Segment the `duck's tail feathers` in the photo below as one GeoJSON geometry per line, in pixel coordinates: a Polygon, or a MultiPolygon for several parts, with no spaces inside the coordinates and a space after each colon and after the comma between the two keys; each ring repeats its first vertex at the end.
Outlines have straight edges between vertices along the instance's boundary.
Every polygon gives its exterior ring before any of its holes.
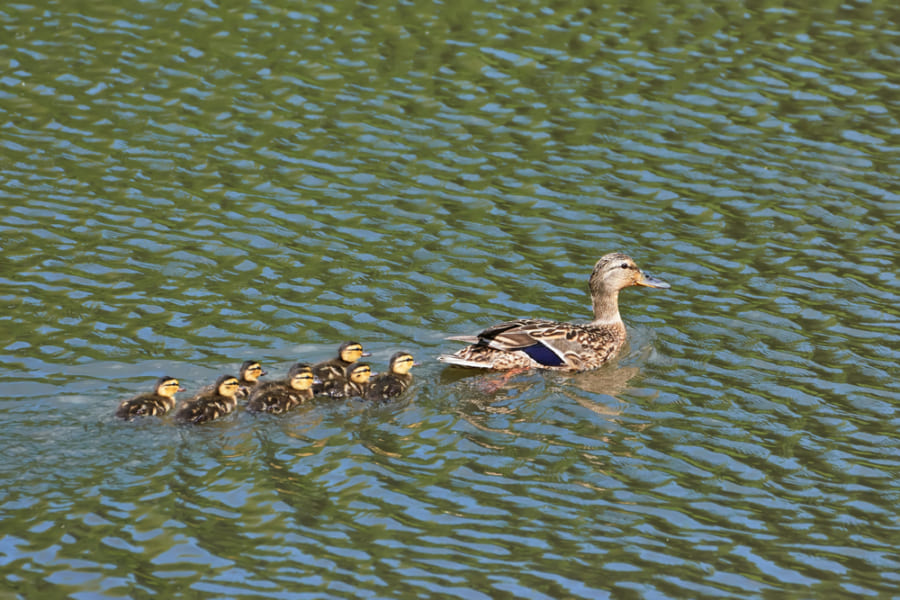
{"type": "Polygon", "coordinates": [[[492,365],[462,358],[455,355],[448,355],[446,354],[437,356],[437,360],[451,365],[465,367],[486,369],[484,368],[491,368],[492,365]]]}
{"type": "Polygon", "coordinates": [[[479,338],[477,336],[467,335],[460,336],[453,336],[447,337],[444,339],[458,341],[470,344],[475,344],[479,342],[479,338]]]}

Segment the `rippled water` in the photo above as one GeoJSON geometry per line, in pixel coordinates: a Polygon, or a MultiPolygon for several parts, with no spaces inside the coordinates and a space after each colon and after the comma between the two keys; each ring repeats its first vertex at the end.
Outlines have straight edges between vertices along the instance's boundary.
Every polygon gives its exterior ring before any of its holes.
{"type": "Polygon", "coordinates": [[[411,2],[389,7],[262,0],[251,4],[21,2],[0,8],[0,302],[0,413],[4,454],[0,475],[0,573],[4,598],[397,597],[527,598],[885,597],[900,590],[900,437],[898,231],[900,9],[886,1],[805,7],[757,3],[484,4],[411,2]],[[328,403],[278,418],[240,413],[204,427],[183,428],[166,419],[121,424],[111,417],[118,402],[170,373],[192,391],[254,357],[278,378],[294,360],[326,358],[350,338],[364,341],[378,369],[401,347],[421,361],[410,393],[384,408],[328,403]],[[457,346],[444,340],[514,316],[588,319],[587,277],[598,256],[621,249],[673,288],[623,291],[621,306],[631,344],[614,364],[583,375],[523,374],[491,394],[484,376],[441,367],[433,358],[457,346]]]}

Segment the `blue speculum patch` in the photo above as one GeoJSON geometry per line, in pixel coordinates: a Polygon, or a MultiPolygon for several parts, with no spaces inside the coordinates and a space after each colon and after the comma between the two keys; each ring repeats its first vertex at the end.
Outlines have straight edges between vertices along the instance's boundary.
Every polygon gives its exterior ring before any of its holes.
{"type": "Polygon", "coordinates": [[[544,366],[555,367],[564,365],[564,361],[554,352],[542,344],[538,343],[520,350],[525,353],[534,360],[544,366]]]}

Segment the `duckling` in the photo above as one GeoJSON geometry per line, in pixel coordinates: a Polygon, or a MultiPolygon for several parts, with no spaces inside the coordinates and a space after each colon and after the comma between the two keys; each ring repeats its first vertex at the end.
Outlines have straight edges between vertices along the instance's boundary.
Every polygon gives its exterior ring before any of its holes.
{"type": "Polygon", "coordinates": [[[214,391],[200,393],[183,404],[175,416],[176,420],[188,423],[198,424],[215,419],[230,413],[236,408],[237,403],[236,394],[240,385],[239,381],[236,377],[229,375],[223,375],[215,382],[214,391]]]}
{"type": "Polygon", "coordinates": [[[152,393],[141,394],[122,402],[116,412],[116,417],[129,420],[136,416],[164,415],[176,406],[175,393],[184,391],[184,388],[180,387],[177,379],[164,375],[157,380],[152,393]]]}
{"type": "Polygon", "coordinates": [[[283,413],[309,400],[313,397],[312,389],[314,378],[310,365],[303,363],[296,363],[290,368],[287,378],[280,381],[262,382],[255,387],[248,400],[247,409],[252,411],[276,413],[283,413]]]}
{"type": "Polygon", "coordinates": [[[412,376],[409,372],[413,366],[417,366],[412,355],[405,352],[397,352],[391,357],[388,372],[377,375],[371,382],[365,396],[366,400],[384,401],[402,394],[411,384],[412,376]]]}
{"type": "MultiPolygon", "coordinates": [[[[247,398],[259,382],[258,378],[267,374],[263,371],[259,362],[254,360],[247,360],[242,363],[240,368],[238,377],[240,386],[235,396],[239,399],[247,398]]],[[[216,385],[212,384],[202,387],[199,393],[213,393],[216,389],[216,385]]]]}
{"type": "Polygon", "coordinates": [[[247,360],[242,363],[239,373],[239,379],[240,387],[235,397],[241,399],[249,397],[259,383],[259,378],[267,374],[262,368],[259,361],[251,360],[247,360]]]}
{"type": "Polygon", "coordinates": [[[316,395],[332,395],[332,390],[339,394],[347,380],[347,369],[362,357],[370,356],[369,352],[364,352],[361,344],[354,341],[347,341],[340,345],[337,357],[315,364],[312,368],[314,375],[320,382],[315,384],[313,390],[316,395]]]}
{"type": "Polygon", "coordinates": [[[538,368],[565,371],[579,371],[597,368],[611,359],[622,347],[626,338],[626,330],[618,310],[618,293],[624,288],[635,285],[657,288],[670,288],[669,284],[642,272],[629,256],[617,252],[605,255],[598,260],[589,279],[589,287],[592,298],[594,318],[589,324],[577,324],[540,319],[522,319],[501,323],[488,328],[473,336],[458,336],[447,338],[471,344],[453,354],[439,356],[438,360],[452,365],[497,370],[506,370],[538,368]]]}
{"type": "Polygon", "coordinates": [[[340,391],[333,389],[331,395],[335,398],[341,398],[360,397],[365,398],[368,391],[372,374],[371,367],[365,363],[356,363],[349,367],[347,377],[340,391]]]}

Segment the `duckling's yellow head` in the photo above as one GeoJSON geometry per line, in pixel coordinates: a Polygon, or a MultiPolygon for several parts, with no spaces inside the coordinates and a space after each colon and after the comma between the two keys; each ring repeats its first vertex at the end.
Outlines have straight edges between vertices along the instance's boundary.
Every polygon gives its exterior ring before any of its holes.
{"type": "Polygon", "coordinates": [[[220,377],[216,384],[216,389],[218,394],[227,397],[234,397],[240,386],[239,380],[235,376],[227,375],[220,377]]]}
{"type": "Polygon", "coordinates": [[[303,363],[296,363],[289,371],[290,386],[294,389],[300,391],[307,390],[311,388],[314,382],[314,376],[310,365],[303,363]]]}
{"type": "Polygon", "coordinates": [[[339,349],[339,356],[344,362],[351,363],[355,362],[364,356],[370,356],[370,353],[364,352],[361,344],[354,341],[349,341],[342,344],[339,349]]]}
{"type": "Polygon", "coordinates": [[[172,377],[164,376],[157,379],[156,389],[156,393],[161,396],[172,398],[178,392],[184,391],[184,388],[180,387],[179,381],[172,377]]]}
{"type": "Polygon", "coordinates": [[[404,352],[398,352],[393,355],[390,360],[390,364],[389,368],[392,373],[403,375],[408,373],[413,366],[417,366],[411,354],[404,352]]]}
{"type": "Polygon", "coordinates": [[[656,288],[669,288],[670,284],[644,273],[629,256],[622,253],[610,253],[600,258],[595,266],[590,279],[590,289],[593,294],[614,292],[629,286],[637,285],[656,288]]]}
{"type": "Polygon", "coordinates": [[[356,384],[360,384],[368,382],[372,374],[371,367],[367,364],[361,363],[353,366],[351,369],[348,376],[349,380],[356,384]]]}
{"type": "Polygon", "coordinates": [[[255,382],[262,376],[266,374],[263,370],[260,363],[258,361],[248,360],[241,365],[240,372],[240,376],[246,381],[251,382],[255,382]]]}

